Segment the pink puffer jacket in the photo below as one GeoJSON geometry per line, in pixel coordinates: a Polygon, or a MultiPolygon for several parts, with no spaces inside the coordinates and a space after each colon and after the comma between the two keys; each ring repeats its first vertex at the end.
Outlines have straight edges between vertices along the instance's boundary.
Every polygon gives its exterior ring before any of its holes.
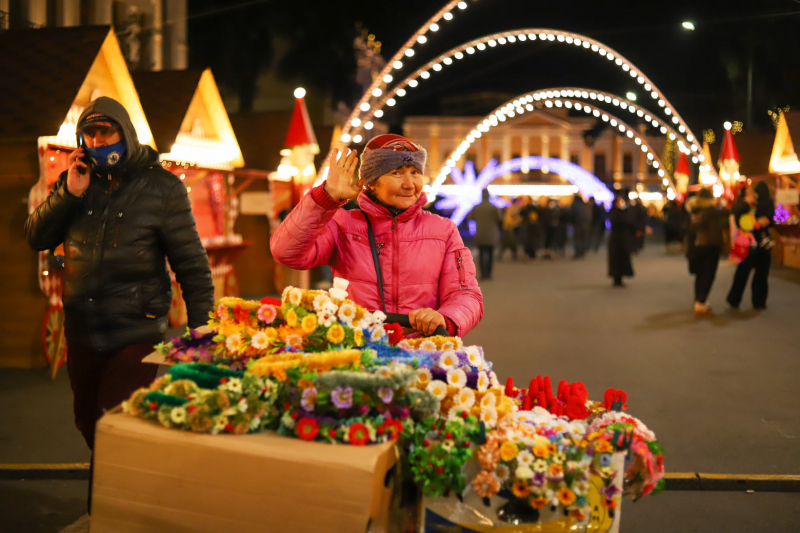
{"type": "MultiPolygon", "coordinates": [[[[482,294],[475,278],[476,272],[471,252],[464,245],[456,226],[449,220],[421,209],[427,200],[423,192],[415,205],[393,218],[387,209],[377,204],[363,193],[358,198],[359,207],[370,216],[380,254],[386,311],[405,314],[420,308],[434,308],[447,319],[449,333],[463,336],[478,324],[483,314],[482,294]]],[[[371,310],[381,309],[376,273],[369,242],[367,225],[362,211],[338,209],[342,204],[335,201],[319,186],[304,197],[271,237],[271,251],[276,260],[289,267],[303,270],[326,264],[331,266],[335,276],[350,280],[348,291],[355,302],[371,310]]]]}

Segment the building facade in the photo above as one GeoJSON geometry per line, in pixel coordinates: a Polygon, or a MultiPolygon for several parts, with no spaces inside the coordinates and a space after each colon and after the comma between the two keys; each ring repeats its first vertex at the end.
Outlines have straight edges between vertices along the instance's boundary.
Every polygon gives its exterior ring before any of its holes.
{"type": "MultiPolygon", "coordinates": [[[[533,156],[554,157],[575,163],[595,175],[611,188],[637,190],[660,190],[662,181],[654,167],[648,165],[646,155],[634,141],[598,119],[581,115],[571,116],[567,109],[540,109],[515,118],[508,119],[482,135],[456,164],[463,170],[465,161],[471,160],[479,171],[493,158],[499,163],[518,157],[533,156]]],[[[463,140],[484,117],[426,117],[407,117],[404,123],[404,134],[415,142],[422,144],[428,151],[428,174],[435,176],[463,140]]],[[[508,183],[564,183],[563,178],[543,170],[526,170],[499,178],[508,183]]],[[[638,133],[646,137],[651,149],[658,154],[663,153],[666,138],[662,135],[649,135],[645,124],[639,124],[638,133]]]]}

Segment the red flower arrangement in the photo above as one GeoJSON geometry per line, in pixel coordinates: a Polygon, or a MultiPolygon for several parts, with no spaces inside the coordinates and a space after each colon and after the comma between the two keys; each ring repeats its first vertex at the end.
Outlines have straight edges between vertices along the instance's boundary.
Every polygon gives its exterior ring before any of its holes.
{"type": "Polygon", "coordinates": [[[265,297],[260,300],[261,305],[262,304],[267,304],[275,306],[276,308],[280,308],[282,306],[282,302],[280,299],[276,298],[269,297],[265,297]]]}
{"type": "Polygon", "coordinates": [[[297,423],[296,430],[298,437],[304,440],[312,440],[316,437],[319,432],[319,427],[317,421],[313,419],[309,418],[303,418],[297,423]]]}
{"type": "Polygon", "coordinates": [[[350,443],[354,445],[365,445],[369,440],[369,433],[366,425],[360,422],[356,422],[351,425],[349,429],[348,436],[350,443]]]}
{"type": "Polygon", "coordinates": [[[236,305],[233,311],[234,317],[237,321],[242,322],[248,322],[250,319],[250,310],[245,309],[238,305],[236,305]]]}

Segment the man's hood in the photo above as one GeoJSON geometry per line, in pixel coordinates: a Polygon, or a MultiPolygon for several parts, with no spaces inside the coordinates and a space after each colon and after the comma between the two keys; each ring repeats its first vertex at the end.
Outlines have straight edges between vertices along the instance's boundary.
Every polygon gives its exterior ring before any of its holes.
{"type": "Polygon", "coordinates": [[[78,121],[77,128],[78,133],[87,117],[95,113],[99,113],[108,117],[120,125],[122,136],[126,143],[127,149],[123,159],[119,166],[128,168],[148,166],[158,162],[158,153],[149,146],[140,144],[134,127],[127,111],[122,104],[109,97],[99,97],[90,103],[83,111],[78,121]]]}

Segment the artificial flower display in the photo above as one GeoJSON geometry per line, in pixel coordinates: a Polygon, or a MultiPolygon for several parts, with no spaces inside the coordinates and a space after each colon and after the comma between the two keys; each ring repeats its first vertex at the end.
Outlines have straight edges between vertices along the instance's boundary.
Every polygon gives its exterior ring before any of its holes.
{"type": "Polygon", "coordinates": [[[259,431],[278,417],[279,412],[275,406],[280,394],[281,384],[269,379],[265,380],[247,372],[220,368],[212,365],[192,363],[174,365],[167,374],[155,380],[150,387],[137,390],[128,401],[122,403],[123,411],[131,415],[157,421],[165,427],[203,433],[230,433],[239,434],[259,431]]]}
{"type": "Polygon", "coordinates": [[[432,351],[436,351],[457,350],[463,348],[463,343],[459,337],[432,336],[428,337],[410,338],[399,341],[398,346],[404,349],[432,351]]]}
{"type": "Polygon", "coordinates": [[[325,372],[337,368],[357,368],[362,365],[362,361],[372,361],[372,353],[368,350],[342,350],[318,353],[303,353],[299,352],[278,354],[263,357],[253,362],[248,371],[259,377],[271,376],[281,381],[286,381],[289,369],[302,368],[312,372],[325,372]]]}

